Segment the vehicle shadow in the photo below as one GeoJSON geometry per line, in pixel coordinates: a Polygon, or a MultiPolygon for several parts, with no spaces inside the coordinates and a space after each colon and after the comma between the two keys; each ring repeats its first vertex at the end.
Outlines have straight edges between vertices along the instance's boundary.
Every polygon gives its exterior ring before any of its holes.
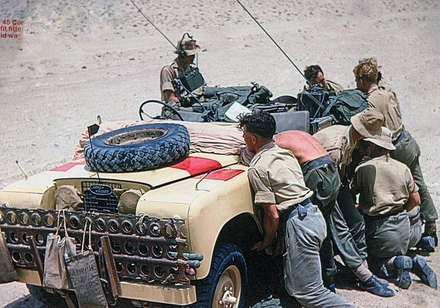
{"type": "MultiPolygon", "coordinates": [[[[274,257],[264,253],[258,254],[256,253],[247,257],[249,279],[247,292],[246,303],[245,307],[255,308],[274,307],[286,307],[293,308],[302,307],[293,297],[289,296],[284,287],[283,280],[283,260],[282,256],[274,257]]],[[[358,289],[356,277],[353,274],[345,265],[340,262],[336,262],[337,268],[337,272],[335,278],[336,289],[344,289],[349,290],[354,289],[358,289]]]]}
{"type": "Polygon", "coordinates": [[[265,253],[254,253],[247,258],[248,274],[248,285],[246,303],[245,307],[259,308],[268,307],[288,307],[295,308],[302,306],[293,298],[288,295],[284,288],[283,281],[283,260],[282,256],[271,257],[265,253]]]}
{"type": "Polygon", "coordinates": [[[31,295],[27,295],[15,301],[6,305],[5,308],[44,308],[49,307],[43,303],[40,302],[32,296],[31,295]]]}

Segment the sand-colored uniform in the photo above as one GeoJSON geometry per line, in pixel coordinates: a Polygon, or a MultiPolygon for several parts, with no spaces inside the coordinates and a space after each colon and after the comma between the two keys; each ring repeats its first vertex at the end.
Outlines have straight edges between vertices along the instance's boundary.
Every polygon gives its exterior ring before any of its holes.
{"type": "Polygon", "coordinates": [[[382,84],[381,87],[375,86],[368,92],[368,99],[371,106],[379,110],[384,116],[384,126],[388,128],[392,133],[393,142],[397,150],[391,151],[391,157],[403,163],[408,166],[419,188],[419,192],[421,200],[420,208],[424,219],[428,222],[433,222],[438,219],[438,214],[433,201],[423,177],[419,161],[421,153],[420,148],[416,141],[404,127],[400,111],[399,105],[394,92],[391,88],[385,88],[386,84],[382,84]]]}
{"type": "MultiPolygon", "coordinates": [[[[350,132],[350,127],[339,125],[333,125],[318,132],[313,135],[323,146],[327,151],[332,159],[338,167],[342,184],[337,198],[337,202],[348,227],[351,235],[356,245],[357,251],[353,249],[351,255],[347,253],[346,257],[352,271],[360,261],[359,256],[362,260],[367,258],[367,251],[365,235],[365,225],[362,216],[355,207],[349,189],[349,184],[345,175],[352,158],[352,154],[356,146],[350,132]]],[[[349,243],[345,243],[345,251],[350,252],[349,243]]]]}
{"type": "Polygon", "coordinates": [[[326,224],[322,214],[318,207],[310,202],[309,197],[313,194],[305,185],[301,169],[297,160],[290,151],[280,148],[273,143],[269,143],[260,148],[252,159],[247,173],[252,187],[255,193],[255,204],[265,203],[276,204],[281,217],[288,216],[285,222],[285,242],[286,250],[284,266],[284,279],[286,291],[305,307],[352,307],[341,298],[324,287],[321,275],[321,267],[319,255],[319,250],[326,235],[326,224]]]}
{"type": "Polygon", "coordinates": [[[310,189],[305,186],[302,172],[299,164],[297,160],[290,151],[279,148],[273,142],[262,147],[255,155],[252,159],[249,167],[248,174],[250,181],[255,192],[255,204],[267,203],[276,204],[278,211],[282,212],[304,201],[312,196],[310,189]]]}
{"type": "Polygon", "coordinates": [[[404,206],[407,202],[410,194],[419,190],[408,167],[399,161],[393,159],[388,155],[384,155],[367,161],[357,167],[354,179],[352,185],[352,192],[359,195],[359,207],[364,214],[366,229],[366,237],[369,257],[378,258],[389,258],[400,255],[405,255],[407,251],[410,237],[410,222],[404,206]]]}
{"type": "Polygon", "coordinates": [[[386,90],[380,90],[377,86],[373,86],[368,93],[368,99],[370,106],[375,108],[383,114],[384,118],[384,122],[383,126],[387,127],[391,131],[392,135],[392,140],[395,141],[402,132],[403,128],[402,118],[399,105],[393,92],[386,90]]]}
{"type": "Polygon", "coordinates": [[[340,93],[340,92],[344,90],[344,87],[338,83],[328,79],[325,79],[324,89],[331,93],[332,92],[336,95],[340,93]]]}
{"type": "Polygon", "coordinates": [[[160,81],[161,99],[162,101],[166,101],[165,91],[169,90],[170,91],[174,92],[175,90],[172,81],[177,78],[178,75],[184,72],[186,72],[190,70],[190,66],[189,66],[185,69],[182,67],[178,65],[178,61],[176,60],[169,65],[164,66],[161,70],[160,75],[160,81]]]}
{"type": "Polygon", "coordinates": [[[351,155],[355,148],[356,144],[351,136],[350,131],[350,125],[349,127],[341,125],[333,125],[316,133],[312,136],[319,141],[329,154],[332,159],[337,165],[340,171],[341,176],[345,175],[346,168],[347,168],[351,161],[351,155]]]}

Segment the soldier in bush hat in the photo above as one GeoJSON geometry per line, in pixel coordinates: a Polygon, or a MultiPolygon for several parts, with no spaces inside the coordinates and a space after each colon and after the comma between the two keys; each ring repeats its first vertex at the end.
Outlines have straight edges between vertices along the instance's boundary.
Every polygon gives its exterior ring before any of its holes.
{"type": "Polygon", "coordinates": [[[384,119],[383,114],[372,108],[368,108],[360,113],[352,117],[350,126],[334,125],[317,132],[314,136],[324,147],[333,159],[338,165],[341,177],[346,177],[346,169],[350,163],[352,154],[357,142],[362,139],[379,135],[381,134],[381,129],[384,119]]]}
{"type": "Polygon", "coordinates": [[[338,166],[342,184],[338,195],[337,202],[349,229],[352,237],[356,245],[356,250],[352,250],[352,258],[355,260],[360,257],[363,261],[361,265],[353,271],[360,281],[359,286],[363,289],[377,295],[385,297],[394,296],[393,290],[388,287],[386,282],[377,278],[375,275],[371,276],[366,259],[368,255],[365,237],[365,226],[363,218],[355,207],[349,188],[349,184],[351,177],[351,172],[348,170],[352,162],[352,158],[353,152],[360,140],[367,138],[372,138],[381,135],[384,118],[382,114],[373,108],[368,108],[351,118],[351,126],[334,125],[326,128],[318,132],[313,135],[323,146],[338,166]]]}
{"type": "Polygon", "coordinates": [[[414,272],[423,282],[433,288],[437,288],[437,282],[435,273],[427,264],[423,257],[411,258],[406,256],[411,236],[408,213],[420,204],[420,198],[417,186],[408,167],[404,164],[390,157],[390,151],[397,149],[392,142],[391,131],[384,127],[381,135],[364,139],[368,146],[371,159],[362,163],[357,167],[352,186],[352,192],[359,195],[359,208],[362,212],[365,220],[366,230],[366,237],[368,244],[368,255],[372,271],[378,275],[389,277],[395,276],[397,278],[398,286],[404,289],[408,289],[411,283],[410,271],[414,272]]]}
{"type": "Polygon", "coordinates": [[[179,102],[179,98],[177,97],[172,81],[176,79],[178,75],[184,72],[187,72],[194,68],[194,61],[197,54],[201,51],[201,47],[197,44],[195,39],[186,32],[181,39],[177,41],[176,48],[178,48],[174,51],[177,55],[173,62],[169,65],[164,66],[161,70],[160,74],[160,78],[161,100],[165,102],[171,103],[172,105],[179,102]]]}
{"type": "Polygon", "coordinates": [[[404,127],[399,104],[395,92],[388,86],[384,83],[378,82],[378,66],[376,58],[373,57],[368,59],[361,59],[359,64],[353,70],[355,77],[358,90],[359,89],[368,95],[369,104],[381,113],[384,117],[384,126],[390,129],[396,150],[391,153],[391,157],[407,165],[409,168],[419,188],[419,192],[421,199],[420,209],[425,225],[424,232],[420,241],[418,247],[429,252],[433,252],[438,244],[436,221],[438,217],[437,211],[424,179],[419,162],[421,151],[419,146],[416,141],[404,127]]]}

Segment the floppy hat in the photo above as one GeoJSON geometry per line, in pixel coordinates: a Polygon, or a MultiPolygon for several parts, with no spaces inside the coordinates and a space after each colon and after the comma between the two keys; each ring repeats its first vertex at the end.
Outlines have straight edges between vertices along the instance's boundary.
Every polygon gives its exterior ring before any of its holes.
{"type": "Polygon", "coordinates": [[[383,124],[384,120],[384,116],[380,112],[373,108],[368,108],[357,114],[351,118],[351,122],[354,129],[361,135],[366,138],[371,138],[375,136],[381,136],[381,128],[383,124]]]}
{"type": "Polygon", "coordinates": [[[394,150],[396,149],[394,145],[392,143],[392,136],[391,132],[388,128],[384,127],[382,127],[382,133],[380,136],[376,136],[372,138],[366,138],[363,140],[373,143],[378,146],[385,149],[390,150],[394,150]]]}
{"type": "Polygon", "coordinates": [[[177,49],[179,49],[174,53],[178,53],[178,50],[180,50],[184,51],[185,52],[187,56],[194,55],[201,51],[201,50],[200,46],[196,44],[196,40],[189,38],[185,38],[183,39],[178,41],[177,44],[177,49]]]}

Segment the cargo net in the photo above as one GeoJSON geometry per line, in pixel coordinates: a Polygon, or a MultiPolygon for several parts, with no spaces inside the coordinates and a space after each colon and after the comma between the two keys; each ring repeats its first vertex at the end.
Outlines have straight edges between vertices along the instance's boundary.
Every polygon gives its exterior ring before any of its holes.
{"type": "MultiPolygon", "coordinates": [[[[96,256],[98,256],[100,237],[104,235],[109,236],[113,255],[120,280],[131,280],[144,282],[181,285],[190,283],[190,277],[194,275],[203,257],[202,255],[182,253],[187,244],[186,236],[182,232],[185,220],[173,218],[165,219],[154,218],[146,215],[141,216],[80,212],[65,212],[69,237],[75,238],[78,252],[81,248],[85,221],[90,220],[92,227],[92,247],[96,256]]],[[[32,252],[30,242],[35,242],[40,259],[44,262],[46,241],[48,234],[56,232],[58,212],[53,210],[0,208],[0,228],[6,235],[6,241],[11,257],[16,268],[37,269],[36,257],[32,252]]],[[[64,231],[62,227],[59,234],[64,237],[64,231]]]]}

